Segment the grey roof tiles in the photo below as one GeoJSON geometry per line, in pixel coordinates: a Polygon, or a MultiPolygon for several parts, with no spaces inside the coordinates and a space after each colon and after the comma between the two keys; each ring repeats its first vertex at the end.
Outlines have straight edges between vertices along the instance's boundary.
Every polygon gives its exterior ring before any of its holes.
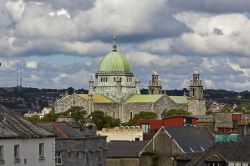
{"type": "Polygon", "coordinates": [[[139,157],[139,154],[146,145],[147,145],[148,141],[112,141],[108,143],[107,159],[108,158],[119,158],[124,157],[131,158],[135,158],[139,157]]]}
{"type": "Polygon", "coordinates": [[[201,152],[204,151],[214,144],[214,139],[212,135],[206,128],[189,126],[178,126],[174,127],[165,127],[166,132],[171,136],[185,153],[201,152]]]}
{"type": "Polygon", "coordinates": [[[5,107],[1,106],[0,107],[0,139],[9,138],[33,138],[50,137],[54,137],[54,134],[53,134],[34,124],[26,120],[12,112],[6,109],[5,107]]]}

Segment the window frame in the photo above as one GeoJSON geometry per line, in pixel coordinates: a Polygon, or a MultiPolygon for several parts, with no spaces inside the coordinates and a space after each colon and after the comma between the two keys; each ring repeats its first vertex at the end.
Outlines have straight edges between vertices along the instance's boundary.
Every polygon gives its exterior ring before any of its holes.
{"type": "Polygon", "coordinates": [[[39,159],[44,159],[44,153],[45,155],[44,150],[44,143],[39,143],[39,159]]]}
{"type": "Polygon", "coordinates": [[[4,161],[4,145],[0,145],[0,161],[4,161]]]}
{"type": "Polygon", "coordinates": [[[56,152],[55,153],[55,166],[61,166],[63,162],[62,161],[62,152],[58,151],[56,152]],[[60,162],[59,163],[59,161],[60,161],[60,162]]]}
{"type": "Polygon", "coordinates": [[[15,144],[14,147],[14,161],[15,163],[20,162],[20,145],[19,144],[15,144]]]}

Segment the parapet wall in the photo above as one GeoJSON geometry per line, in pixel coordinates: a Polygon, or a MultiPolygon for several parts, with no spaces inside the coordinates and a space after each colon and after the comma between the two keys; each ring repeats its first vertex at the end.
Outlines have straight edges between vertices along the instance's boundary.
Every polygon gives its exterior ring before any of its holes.
{"type": "Polygon", "coordinates": [[[139,140],[143,140],[143,130],[138,126],[124,126],[126,127],[120,126],[122,127],[110,128],[104,128],[100,131],[97,131],[97,135],[106,136],[107,136],[107,140],[108,142],[114,140],[125,140],[132,141],[139,140]]]}

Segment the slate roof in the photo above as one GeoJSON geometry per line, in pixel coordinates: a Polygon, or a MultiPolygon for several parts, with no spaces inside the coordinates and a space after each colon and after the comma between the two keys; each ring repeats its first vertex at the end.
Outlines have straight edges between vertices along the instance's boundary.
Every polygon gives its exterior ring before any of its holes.
{"type": "Polygon", "coordinates": [[[248,142],[228,142],[224,143],[218,143],[211,147],[199,157],[185,165],[190,166],[196,165],[199,166],[207,165],[204,163],[207,161],[213,161],[232,162],[250,162],[250,143],[248,142]]]}
{"type": "Polygon", "coordinates": [[[54,134],[53,134],[42,128],[26,120],[12,112],[6,109],[5,107],[1,106],[0,107],[0,139],[17,138],[25,139],[28,138],[39,138],[54,137],[54,134]]]}
{"type": "Polygon", "coordinates": [[[49,123],[38,123],[39,126],[55,134],[57,138],[62,139],[80,139],[84,138],[84,133],[77,129],[72,127],[72,126],[64,122],[51,122],[49,123]]]}
{"type": "Polygon", "coordinates": [[[139,154],[142,150],[147,144],[150,141],[110,141],[108,144],[107,158],[120,158],[124,157],[129,158],[135,158],[139,157],[139,154]]]}
{"type": "Polygon", "coordinates": [[[171,138],[175,140],[178,145],[183,151],[184,153],[201,152],[206,150],[211,146],[214,144],[214,138],[210,132],[205,128],[201,127],[185,126],[173,126],[171,127],[165,127],[165,130],[171,138]]]}
{"type": "Polygon", "coordinates": [[[196,152],[192,153],[185,153],[177,157],[176,156],[176,160],[181,160],[190,161],[197,158],[202,155],[202,152],[196,152]]]}

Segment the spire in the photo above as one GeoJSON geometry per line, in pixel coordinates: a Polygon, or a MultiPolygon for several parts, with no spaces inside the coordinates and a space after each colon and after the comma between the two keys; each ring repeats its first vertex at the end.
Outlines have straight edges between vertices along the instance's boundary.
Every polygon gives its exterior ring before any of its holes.
{"type": "Polygon", "coordinates": [[[196,66],[193,74],[199,74],[199,68],[197,67],[196,66]]]}
{"type": "Polygon", "coordinates": [[[116,52],[117,50],[116,40],[115,31],[113,34],[113,44],[112,48],[113,46],[113,51],[116,52]]]}

